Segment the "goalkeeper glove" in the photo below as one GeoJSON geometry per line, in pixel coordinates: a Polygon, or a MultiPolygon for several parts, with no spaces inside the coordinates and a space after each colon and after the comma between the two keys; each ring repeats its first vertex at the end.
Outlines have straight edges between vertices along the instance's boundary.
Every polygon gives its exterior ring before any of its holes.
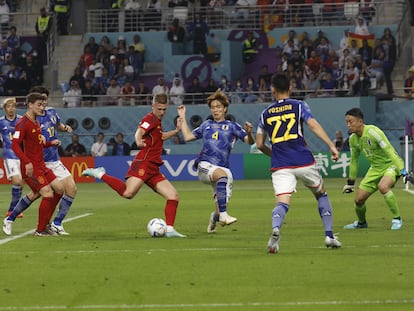
{"type": "Polygon", "coordinates": [[[403,181],[405,185],[408,181],[409,182],[413,184],[414,184],[414,177],[413,175],[408,173],[405,169],[403,169],[400,171],[400,175],[403,176],[403,181]]]}
{"type": "Polygon", "coordinates": [[[350,193],[354,192],[354,190],[355,180],[348,179],[347,182],[347,183],[343,188],[343,193],[350,193]]]}

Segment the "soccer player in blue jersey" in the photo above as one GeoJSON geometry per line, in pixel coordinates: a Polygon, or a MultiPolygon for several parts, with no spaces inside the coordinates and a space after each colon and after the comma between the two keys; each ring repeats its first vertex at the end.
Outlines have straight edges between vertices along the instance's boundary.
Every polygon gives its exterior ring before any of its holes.
{"type": "MultiPolygon", "coordinates": [[[[5,115],[0,118],[1,137],[3,144],[3,160],[7,178],[12,184],[12,198],[6,216],[10,216],[13,209],[21,198],[23,184],[20,166],[20,159],[16,156],[11,147],[12,135],[14,134],[16,123],[22,117],[16,113],[16,99],[13,97],[8,97],[3,102],[3,107],[5,115]]],[[[20,212],[17,217],[21,218],[24,215],[20,212]]]]}
{"type": "Polygon", "coordinates": [[[232,193],[233,176],[229,168],[229,156],[235,142],[239,139],[251,145],[255,142],[252,133],[252,125],[246,121],[243,128],[236,122],[225,119],[228,111],[229,103],[227,96],[221,90],[217,90],[216,92],[207,98],[207,103],[210,108],[213,119],[204,121],[199,127],[191,131],[186,120],[186,110],[184,104],[178,107],[178,116],[183,119],[182,131],[184,140],[189,141],[199,139],[203,139],[203,147],[195,162],[195,167],[197,168],[199,180],[204,183],[212,185],[214,198],[216,203],[216,210],[211,214],[207,230],[208,233],[215,233],[217,221],[223,226],[232,224],[238,220],[227,213],[227,205],[232,193]]]}
{"type": "Polygon", "coordinates": [[[257,147],[265,154],[271,157],[272,182],[277,202],[272,212],[272,233],[267,246],[268,253],[275,253],[279,252],[280,231],[290,204],[291,196],[296,190],[297,180],[301,180],[305,186],[309,188],[316,198],[319,212],[325,231],[325,247],[339,248],[341,244],[333,234],[332,229],[332,208],[321,177],[317,167],[312,153],[306,146],[303,134],[303,123],[306,123],[315,135],[328,145],[334,161],[338,159],[338,151],[322,127],[313,116],[307,102],[290,99],[290,86],[288,77],[283,74],[277,74],[272,77],[272,94],[276,100],[261,113],[256,138],[257,147]],[[271,146],[264,144],[268,136],[271,146]]]}
{"type": "MultiPolygon", "coordinates": [[[[73,177],[70,172],[61,161],[58,151],[58,146],[53,147],[44,148],[44,160],[47,168],[50,168],[64,187],[64,193],[61,199],[58,207],[58,211],[51,225],[51,229],[55,231],[59,235],[68,235],[61,223],[68,213],[71,207],[77,192],[77,188],[73,177]]],[[[41,124],[42,134],[45,138],[46,142],[52,141],[57,139],[57,132],[65,132],[72,133],[72,128],[62,122],[55,108],[47,106],[47,100],[50,92],[45,88],[41,86],[35,86],[29,91],[39,93],[45,96],[45,115],[36,117],[41,124]]]]}

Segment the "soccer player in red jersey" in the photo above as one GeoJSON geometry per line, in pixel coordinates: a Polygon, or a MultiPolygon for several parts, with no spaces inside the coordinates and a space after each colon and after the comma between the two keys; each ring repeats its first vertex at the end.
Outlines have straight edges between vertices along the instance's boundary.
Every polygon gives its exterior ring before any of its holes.
{"type": "MultiPolygon", "coordinates": [[[[42,134],[40,125],[36,118],[44,114],[45,105],[44,104],[45,99],[43,95],[39,93],[30,93],[27,97],[27,112],[17,123],[13,137],[12,144],[12,149],[21,161],[21,167],[22,177],[32,190],[35,199],[41,196],[42,198],[39,208],[38,224],[35,233],[36,236],[42,236],[57,235],[54,231],[49,229],[49,222],[60,199],[64,191],[63,187],[51,170],[46,167],[43,157],[43,151],[44,147],[56,146],[60,144],[59,140],[55,140],[47,142],[42,134]]],[[[3,231],[7,234],[11,234],[13,219],[5,218],[3,224],[3,231]]]]}
{"type": "Polygon", "coordinates": [[[186,237],[174,229],[174,225],[179,199],[177,191],[161,172],[159,168],[163,163],[161,156],[163,149],[163,141],[177,135],[181,128],[182,119],[177,119],[177,129],[167,132],[163,132],[161,122],[166,113],[168,106],[168,96],[165,94],[158,94],[154,96],[152,104],[152,111],[142,118],[135,133],[135,140],[140,151],[135,157],[126,175],[126,182],[112,176],[108,175],[103,167],[93,168],[88,168],[81,173],[86,176],[91,176],[102,180],[107,184],[121,196],[128,199],[133,198],[141,189],[144,183],[167,200],[165,208],[165,215],[167,226],[166,237],[186,237]]]}

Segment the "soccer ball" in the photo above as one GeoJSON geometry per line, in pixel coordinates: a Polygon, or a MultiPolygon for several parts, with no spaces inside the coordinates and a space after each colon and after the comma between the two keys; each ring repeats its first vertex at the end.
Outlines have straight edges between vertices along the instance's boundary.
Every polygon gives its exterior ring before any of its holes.
{"type": "Polygon", "coordinates": [[[167,229],[167,225],[165,221],[163,219],[159,218],[154,218],[150,220],[147,226],[147,228],[148,234],[152,237],[163,237],[165,234],[167,229]]]}

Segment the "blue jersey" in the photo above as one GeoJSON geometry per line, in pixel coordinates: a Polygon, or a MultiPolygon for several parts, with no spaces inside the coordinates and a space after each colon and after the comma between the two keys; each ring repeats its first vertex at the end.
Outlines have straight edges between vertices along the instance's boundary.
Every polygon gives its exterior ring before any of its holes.
{"type": "MultiPolygon", "coordinates": [[[[54,108],[47,107],[45,111],[45,116],[38,116],[37,118],[41,126],[42,134],[45,138],[46,141],[51,141],[57,139],[57,129],[61,121],[60,117],[54,108]]],[[[60,159],[57,146],[52,146],[44,149],[44,162],[50,162],[59,161],[60,159]]]]}
{"type": "Polygon", "coordinates": [[[276,101],[265,109],[261,114],[258,126],[266,133],[272,146],[271,169],[275,170],[283,168],[292,168],[306,166],[310,165],[314,163],[314,158],[312,153],[306,146],[303,134],[303,122],[313,118],[310,108],[306,102],[292,99],[285,99],[276,101]]]}
{"type": "Polygon", "coordinates": [[[12,139],[13,135],[15,131],[15,127],[17,122],[21,117],[20,115],[16,115],[14,119],[12,120],[7,119],[4,115],[0,119],[1,134],[1,138],[3,142],[3,158],[6,159],[18,159],[11,147],[12,139]]]}
{"type": "Polygon", "coordinates": [[[196,164],[201,161],[205,161],[218,166],[229,168],[229,157],[232,149],[237,138],[244,141],[247,134],[246,132],[238,123],[227,120],[219,122],[211,120],[206,120],[197,128],[192,131],[197,140],[203,138],[203,148],[197,158],[196,164]]]}

